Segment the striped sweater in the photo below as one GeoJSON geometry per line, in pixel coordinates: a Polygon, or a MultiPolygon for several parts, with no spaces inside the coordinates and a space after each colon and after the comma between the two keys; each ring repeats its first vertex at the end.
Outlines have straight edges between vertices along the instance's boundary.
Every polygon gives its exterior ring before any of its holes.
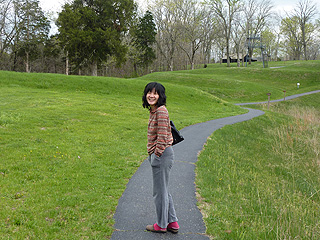
{"type": "Polygon", "coordinates": [[[173,141],[173,136],[172,138],[169,116],[167,109],[167,108],[163,105],[155,109],[150,111],[150,114],[148,128],[148,142],[147,147],[148,153],[149,155],[153,153],[158,156],[161,156],[164,151],[167,147],[172,145],[173,141]]]}

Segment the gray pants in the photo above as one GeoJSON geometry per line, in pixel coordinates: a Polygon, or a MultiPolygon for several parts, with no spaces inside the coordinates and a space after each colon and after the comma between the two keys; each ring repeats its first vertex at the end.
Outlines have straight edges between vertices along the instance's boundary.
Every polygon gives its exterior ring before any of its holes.
{"type": "Polygon", "coordinates": [[[155,154],[149,155],[148,159],[152,167],[153,183],[153,196],[155,204],[157,217],[157,223],[159,227],[163,228],[167,228],[168,223],[174,222],[178,221],[174,207],[173,200],[171,195],[168,190],[169,180],[169,174],[173,164],[174,156],[173,148],[171,147],[166,148],[161,157],[156,156],[155,154]]]}

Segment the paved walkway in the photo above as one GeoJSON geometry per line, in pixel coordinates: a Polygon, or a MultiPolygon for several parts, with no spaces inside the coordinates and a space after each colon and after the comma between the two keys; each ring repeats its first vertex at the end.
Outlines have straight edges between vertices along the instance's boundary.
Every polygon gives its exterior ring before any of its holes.
{"type": "MultiPolygon", "coordinates": [[[[319,93],[320,91],[320,90],[314,90],[316,91],[312,91],[310,92],[304,93],[288,96],[285,97],[285,101],[286,100],[289,100],[303,96],[312,94],[317,93],[319,93]]],[[[248,105],[261,104],[268,103],[268,101],[263,101],[265,102],[260,102],[244,103],[238,103],[234,105],[236,105],[240,106],[244,105],[248,105]]],[[[283,99],[271,100],[270,103],[283,101],[284,99],[282,98],[283,99]]]]}
{"type": "MultiPolygon", "coordinates": [[[[223,127],[223,126],[245,121],[264,114],[264,112],[259,110],[249,109],[249,112],[245,114],[213,120],[186,127],[180,131],[186,139],[184,141],[174,146],[175,158],[175,162],[170,174],[170,189],[175,205],[180,227],[179,234],[174,234],[170,233],[162,234],[154,233],[145,231],[146,225],[155,223],[155,210],[152,195],[152,185],[151,168],[148,161],[144,161],[130,180],[125,191],[119,201],[117,209],[114,216],[115,222],[114,228],[116,229],[113,234],[111,240],[125,240],[129,239],[138,240],[169,239],[180,240],[210,240],[205,234],[206,228],[199,210],[197,207],[197,202],[195,194],[195,164],[198,152],[201,151],[208,137],[216,130],[223,127]]],[[[291,96],[285,99],[291,99],[295,96],[291,96]]],[[[313,93],[320,92],[320,90],[311,92],[313,93]]],[[[300,93],[296,97],[302,96],[300,93]]],[[[306,92],[304,95],[311,94],[306,92]]]]}

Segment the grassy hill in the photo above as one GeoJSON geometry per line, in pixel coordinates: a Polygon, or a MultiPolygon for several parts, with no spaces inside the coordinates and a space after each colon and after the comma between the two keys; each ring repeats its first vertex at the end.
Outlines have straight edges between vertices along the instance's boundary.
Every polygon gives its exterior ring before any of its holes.
{"type": "MultiPolygon", "coordinates": [[[[119,198],[122,194],[128,181],[142,161],[146,158],[147,125],[149,114],[147,110],[142,108],[142,93],[145,85],[152,79],[125,79],[70,76],[47,74],[31,74],[8,72],[0,72],[0,142],[1,146],[0,157],[0,238],[25,239],[29,238],[56,239],[79,239],[87,237],[101,239],[109,237],[113,230],[113,215],[119,198]]],[[[171,119],[180,127],[215,118],[243,113],[243,110],[200,90],[184,86],[167,83],[168,107],[171,119]]]]}
{"type": "MultiPolygon", "coordinates": [[[[186,71],[180,71],[161,73],[153,73],[152,78],[158,81],[174,83],[178,85],[185,86],[195,87],[227,101],[234,103],[240,103],[262,101],[267,101],[267,93],[272,92],[271,99],[278,99],[283,98],[284,89],[290,95],[319,89],[320,61],[290,61],[288,62],[269,62],[269,68],[262,68],[262,63],[256,62],[246,67],[237,68],[235,64],[232,64],[233,67],[228,68],[224,65],[216,64],[210,65],[206,68],[186,71]],[[297,87],[297,82],[301,83],[299,89],[297,87]]],[[[143,78],[148,78],[148,75],[143,78]]]]}
{"type": "MultiPolygon", "coordinates": [[[[0,220],[0,239],[73,239],[92,238],[103,239],[112,236],[113,216],[118,200],[122,194],[128,181],[142,161],[146,158],[146,136],[148,113],[141,105],[142,90],[149,81],[161,81],[167,89],[169,115],[178,128],[204,121],[244,113],[244,110],[230,103],[262,100],[266,100],[266,92],[272,92],[272,97],[283,97],[283,88],[287,90],[287,95],[319,89],[319,60],[309,62],[279,62],[277,66],[286,65],[282,68],[264,69],[257,63],[247,68],[227,68],[222,65],[211,65],[206,69],[187,71],[155,73],[136,79],[124,79],[112,78],[0,72],[0,220]],[[295,87],[297,81],[301,82],[300,88],[295,87]]],[[[202,182],[211,187],[209,192],[200,192],[205,200],[211,202],[206,196],[215,193],[216,182],[201,176],[202,164],[212,157],[202,157],[197,168],[199,172],[198,185],[202,189],[202,182]]],[[[269,119],[279,116],[272,126],[279,124],[287,125],[289,117],[280,110],[275,113],[270,110],[267,115],[269,119]]],[[[264,118],[259,122],[255,122],[243,132],[250,132],[254,140],[257,126],[270,123],[264,118]]],[[[215,235],[208,223],[208,233],[215,235]]],[[[239,147],[235,140],[227,143],[239,147]]],[[[253,222],[261,220],[256,214],[253,222]]],[[[252,168],[257,176],[260,170],[252,168]]],[[[213,146],[203,152],[215,150],[213,146]]],[[[221,232],[231,230],[221,227],[221,232]]],[[[208,210],[209,220],[212,213],[208,210]]],[[[213,200],[211,206],[216,206],[213,200]]]]}

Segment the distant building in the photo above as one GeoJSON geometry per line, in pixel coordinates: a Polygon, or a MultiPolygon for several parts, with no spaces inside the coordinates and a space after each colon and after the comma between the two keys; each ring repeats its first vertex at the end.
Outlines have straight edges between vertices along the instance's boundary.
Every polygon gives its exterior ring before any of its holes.
{"type": "MultiPolygon", "coordinates": [[[[231,63],[237,62],[238,59],[236,54],[233,54],[229,56],[230,62],[231,63]]],[[[222,63],[227,63],[227,56],[224,56],[222,59],[222,63]]],[[[244,61],[245,63],[247,61],[247,57],[249,62],[249,57],[250,56],[246,55],[244,57],[244,61]]],[[[239,61],[241,62],[243,57],[242,56],[240,53],[239,57],[240,57],[239,61]]],[[[253,62],[257,61],[257,59],[253,57],[251,60],[253,62]]]]}

